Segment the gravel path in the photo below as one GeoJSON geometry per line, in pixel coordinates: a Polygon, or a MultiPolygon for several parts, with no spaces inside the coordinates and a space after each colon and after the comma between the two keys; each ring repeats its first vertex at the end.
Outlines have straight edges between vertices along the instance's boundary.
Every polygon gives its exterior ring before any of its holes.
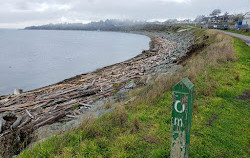
{"type": "Polygon", "coordinates": [[[239,38],[245,41],[248,46],[250,46],[250,36],[243,35],[235,33],[228,32],[220,30],[218,30],[216,31],[222,32],[229,35],[239,38]]]}

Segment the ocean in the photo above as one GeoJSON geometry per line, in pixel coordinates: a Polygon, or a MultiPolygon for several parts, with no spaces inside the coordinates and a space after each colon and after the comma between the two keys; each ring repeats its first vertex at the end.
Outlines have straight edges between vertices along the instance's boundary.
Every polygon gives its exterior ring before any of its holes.
{"type": "Polygon", "coordinates": [[[26,91],[42,87],[59,82],[68,78],[85,73],[91,72],[99,68],[127,60],[139,54],[144,50],[148,49],[150,38],[146,36],[134,34],[113,32],[89,31],[38,30],[24,30],[4,29],[0,29],[0,95],[10,94],[13,93],[14,89],[22,89],[26,91]]]}

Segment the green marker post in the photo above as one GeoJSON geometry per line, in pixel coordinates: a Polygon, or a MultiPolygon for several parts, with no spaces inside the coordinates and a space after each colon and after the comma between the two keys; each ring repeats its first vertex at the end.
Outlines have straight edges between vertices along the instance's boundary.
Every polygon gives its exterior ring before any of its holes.
{"type": "Polygon", "coordinates": [[[173,158],[188,158],[189,152],[190,139],[191,123],[192,112],[193,100],[193,92],[194,86],[190,80],[187,77],[183,79],[173,87],[173,93],[172,91],[173,99],[172,107],[171,130],[171,150],[170,157],[173,158]]]}

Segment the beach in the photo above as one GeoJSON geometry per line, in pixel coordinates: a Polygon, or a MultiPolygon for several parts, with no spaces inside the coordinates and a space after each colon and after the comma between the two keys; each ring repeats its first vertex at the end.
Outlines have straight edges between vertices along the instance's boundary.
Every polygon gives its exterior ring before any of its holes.
{"type": "Polygon", "coordinates": [[[1,122],[0,140],[7,140],[14,135],[11,129],[26,133],[28,137],[32,137],[30,141],[25,143],[35,142],[52,135],[61,130],[66,131],[68,128],[77,127],[84,118],[90,115],[98,117],[112,110],[116,106],[110,107],[106,106],[112,104],[117,104],[121,102],[126,103],[135,99],[129,97],[129,93],[132,89],[154,83],[159,77],[172,75],[182,67],[178,63],[185,59],[187,53],[190,48],[195,42],[191,32],[180,33],[175,35],[171,35],[164,33],[159,33],[143,32],[142,34],[149,36],[151,39],[149,50],[143,50],[142,53],[133,58],[123,62],[108,66],[90,73],[75,76],[58,83],[34,90],[22,93],[18,95],[13,95],[2,96],[0,102],[0,118],[9,116],[14,119],[7,123],[1,122]]]}

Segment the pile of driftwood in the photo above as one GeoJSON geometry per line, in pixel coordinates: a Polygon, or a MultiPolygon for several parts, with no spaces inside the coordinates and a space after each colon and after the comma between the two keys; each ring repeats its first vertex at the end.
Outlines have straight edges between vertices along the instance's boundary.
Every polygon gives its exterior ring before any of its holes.
{"type": "Polygon", "coordinates": [[[141,54],[127,61],[107,67],[92,73],[81,75],[71,79],[63,81],[63,82],[37,90],[24,93],[17,95],[10,95],[0,101],[0,137],[4,136],[14,129],[21,128],[28,124],[36,129],[44,125],[52,123],[56,121],[69,121],[82,113],[92,106],[90,104],[96,100],[112,95],[114,91],[123,88],[129,80],[137,79],[141,77],[153,67],[166,63],[166,58],[175,50],[177,43],[172,42],[156,37],[152,37],[152,41],[155,43],[155,47],[150,50],[152,51],[145,51],[141,54]]]}
{"type": "Polygon", "coordinates": [[[92,107],[92,103],[100,99],[113,95],[113,93],[127,86],[129,81],[139,79],[149,72],[153,68],[164,64],[168,64],[169,60],[167,59],[172,57],[177,50],[178,47],[177,42],[172,42],[153,35],[151,38],[151,43],[150,50],[144,51],[139,55],[129,60],[103,68],[94,72],[77,76],[63,81],[54,85],[16,95],[10,95],[6,96],[0,100],[0,141],[6,140],[16,131],[28,130],[32,131],[42,126],[56,122],[63,122],[71,120],[82,114],[85,111],[92,107]]]}

